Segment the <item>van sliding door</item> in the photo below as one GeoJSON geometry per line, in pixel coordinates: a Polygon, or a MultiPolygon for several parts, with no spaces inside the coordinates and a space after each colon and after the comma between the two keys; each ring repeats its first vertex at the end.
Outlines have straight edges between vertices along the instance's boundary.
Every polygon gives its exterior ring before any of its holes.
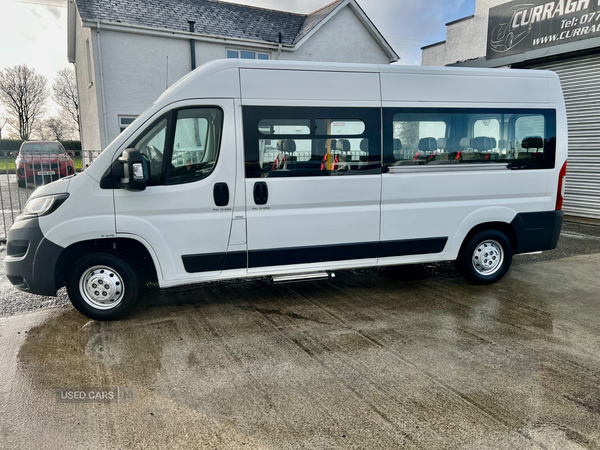
{"type": "Polygon", "coordinates": [[[360,265],[376,265],[379,247],[381,168],[380,108],[288,107],[245,106],[243,110],[244,126],[246,203],[248,235],[248,264],[250,273],[299,270],[309,263],[316,269],[331,267],[332,263],[343,266],[360,265]]]}

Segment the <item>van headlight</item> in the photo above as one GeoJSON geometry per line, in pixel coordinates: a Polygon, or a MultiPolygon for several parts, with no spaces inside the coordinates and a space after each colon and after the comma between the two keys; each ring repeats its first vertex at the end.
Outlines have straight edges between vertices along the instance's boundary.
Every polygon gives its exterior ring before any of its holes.
{"type": "Polygon", "coordinates": [[[61,194],[39,197],[28,200],[23,210],[22,215],[25,216],[43,216],[49,214],[57,209],[69,196],[69,194],[61,194]]]}

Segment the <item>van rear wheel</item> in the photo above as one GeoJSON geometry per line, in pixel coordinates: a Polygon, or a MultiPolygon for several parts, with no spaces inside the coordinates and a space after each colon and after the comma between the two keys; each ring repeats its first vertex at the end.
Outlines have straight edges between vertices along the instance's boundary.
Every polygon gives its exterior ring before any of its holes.
{"type": "Polygon", "coordinates": [[[120,256],[108,253],[94,253],[82,257],[74,263],[67,286],[67,290],[72,304],[78,311],[90,319],[99,320],[118,320],[124,318],[133,310],[137,303],[141,284],[139,275],[132,265],[120,256]]]}
{"type": "Polygon", "coordinates": [[[501,279],[508,271],[512,262],[513,252],[511,241],[502,232],[495,230],[488,230],[479,233],[469,240],[462,250],[457,261],[457,268],[461,275],[474,284],[491,284],[501,279]]]}

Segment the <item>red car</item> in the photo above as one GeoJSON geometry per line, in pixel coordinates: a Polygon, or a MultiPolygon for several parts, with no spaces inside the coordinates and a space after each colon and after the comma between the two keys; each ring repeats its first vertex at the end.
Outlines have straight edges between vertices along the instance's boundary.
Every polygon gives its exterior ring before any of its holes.
{"type": "Polygon", "coordinates": [[[27,141],[22,144],[15,163],[17,178],[19,187],[32,186],[38,185],[71,175],[75,173],[75,165],[69,154],[59,141],[27,141]]]}

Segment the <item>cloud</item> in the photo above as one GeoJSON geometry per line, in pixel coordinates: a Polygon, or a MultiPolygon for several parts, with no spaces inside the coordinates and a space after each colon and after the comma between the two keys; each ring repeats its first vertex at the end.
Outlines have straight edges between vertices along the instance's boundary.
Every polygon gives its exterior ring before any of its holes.
{"type": "MultiPolygon", "coordinates": [[[[66,8],[56,8],[52,11],[44,5],[11,1],[0,0],[1,9],[0,20],[0,41],[7,45],[0,45],[0,69],[21,64],[26,64],[34,68],[39,73],[47,78],[50,86],[57,70],[69,66],[66,55],[66,8]]],[[[54,108],[53,102],[49,102],[49,108],[51,113],[54,108]]]]}
{"type": "Polygon", "coordinates": [[[421,47],[445,38],[445,23],[449,21],[448,17],[454,18],[466,0],[449,1],[445,0],[411,1],[403,1],[400,6],[398,0],[378,0],[370,3],[363,2],[362,7],[401,57],[401,64],[420,64],[421,58],[421,47]]]}
{"type": "Polygon", "coordinates": [[[51,6],[47,6],[47,9],[54,18],[58,20],[61,19],[62,13],[62,12],[61,8],[51,6]]]}

